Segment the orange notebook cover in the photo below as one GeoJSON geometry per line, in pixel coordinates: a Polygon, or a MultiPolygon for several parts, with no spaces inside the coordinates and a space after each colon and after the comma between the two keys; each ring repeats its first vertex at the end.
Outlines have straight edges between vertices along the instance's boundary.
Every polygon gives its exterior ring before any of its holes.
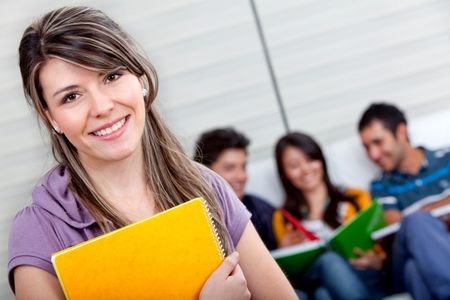
{"type": "Polygon", "coordinates": [[[106,299],[198,299],[200,291],[210,274],[220,265],[224,258],[224,252],[206,203],[202,198],[197,198],[146,219],[119,229],[53,254],[52,261],[66,298],[71,300],[106,299]]]}

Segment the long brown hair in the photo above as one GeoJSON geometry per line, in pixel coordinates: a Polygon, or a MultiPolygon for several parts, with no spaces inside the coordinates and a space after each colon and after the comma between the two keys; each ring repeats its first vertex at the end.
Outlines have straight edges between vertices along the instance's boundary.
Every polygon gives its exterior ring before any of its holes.
{"type": "MultiPolygon", "coordinates": [[[[109,72],[118,68],[125,68],[143,81],[149,92],[146,98],[146,118],[142,142],[146,180],[154,195],[157,209],[164,210],[196,197],[203,196],[210,206],[212,216],[227,253],[231,250],[225,225],[223,212],[214,192],[203,176],[201,168],[187,157],[178,141],[165,124],[154,104],[159,84],[156,71],[149,61],[136,46],[131,39],[117,24],[101,11],[86,7],[64,7],[48,13],[30,25],[24,32],[19,48],[20,67],[25,95],[29,103],[36,111],[41,121],[51,133],[53,128],[46,116],[47,104],[44,98],[39,78],[40,71],[45,63],[51,58],[57,58],[84,68],[95,71],[109,72]]],[[[70,175],[69,187],[76,193],[92,214],[97,223],[105,232],[111,230],[106,220],[111,221],[115,229],[131,222],[111,206],[97,190],[93,182],[80,161],[77,150],[63,134],[50,133],[53,154],[56,160],[68,168],[70,175]]]]}
{"type": "Polygon", "coordinates": [[[360,210],[355,198],[346,195],[335,186],[331,182],[328,174],[326,161],[321,149],[317,142],[313,138],[306,134],[299,132],[292,132],[280,138],[276,145],[275,152],[277,166],[279,177],[282,183],[286,197],[284,207],[285,209],[300,220],[304,218],[301,212],[302,209],[310,210],[308,204],[302,191],[295,187],[287,177],[283,168],[282,157],[286,149],[290,146],[294,147],[302,151],[312,160],[320,160],[323,167],[323,179],[326,186],[330,201],[325,211],[324,219],[327,224],[333,228],[337,228],[340,224],[337,218],[338,202],[348,202],[358,210],[360,210]]]}

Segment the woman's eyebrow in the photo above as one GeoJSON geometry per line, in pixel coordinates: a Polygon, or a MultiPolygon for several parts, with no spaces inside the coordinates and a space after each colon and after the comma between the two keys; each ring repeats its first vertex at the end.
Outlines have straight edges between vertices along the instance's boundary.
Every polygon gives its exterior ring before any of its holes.
{"type": "Polygon", "coordinates": [[[57,94],[67,91],[68,90],[70,90],[78,87],[78,85],[72,85],[65,87],[56,91],[53,95],[54,98],[57,94]]]}

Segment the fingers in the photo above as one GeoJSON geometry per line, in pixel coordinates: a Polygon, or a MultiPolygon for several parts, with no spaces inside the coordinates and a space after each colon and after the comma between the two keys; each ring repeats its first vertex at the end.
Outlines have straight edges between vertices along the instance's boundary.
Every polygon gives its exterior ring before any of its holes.
{"type": "Polygon", "coordinates": [[[295,230],[294,231],[288,232],[282,239],[280,245],[282,247],[290,246],[301,243],[302,242],[305,240],[303,234],[295,230]]]}
{"type": "Polygon", "coordinates": [[[304,233],[297,231],[297,238],[298,242],[302,242],[306,241],[306,238],[304,233]]]}
{"type": "Polygon", "coordinates": [[[349,264],[355,267],[357,267],[359,265],[359,261],[356,259],[349,259],[349,264]]]}
{"type": "Polygon", "coordinates": [[[204,285],[200,293],[199,299],[203,300],[206,299],[224,300],[235,299],[250,299],[251,294],[248,289],[245,277],[238,263],[239,261],[239,256],[237,252],[234,252],[227,257],[217,269],[213,272],[204,285]]]}
{"type": "Polygon", "coordinates": [[[362,249],[354,247],[353,252],[356,256],[358,258],[352,259],[350,259],[349,262],[352,266],[358,269],[366,268],[367,266],[368,260],[367,255],[362,249]]]}
{"type": "Polygon", "coordinates": [[[224,280],[232,274],[238,264],[239,260],[239,256],[238,252],[234,252],[227,257],[225,259],[219,267],[215,270],[211,276],[211,278],[216,278],[224,280]]]}
{"type": "Polygon", "coordinates": [[[358,258],[356,259],[350,259],[349,262],[352,266],[358,269],[365,269],[367,266],[367,261],[364,259],[358,258]]]}
{"type": "Polygon", "coordinates": [[[289,242],[285,244],[291,245],[296,244],[297,244],[304,241],[305,239],[305,235],[301,232],[296,229],[292,223],[287,223],[286,226],[287,233],[286,234],[287,238],[289,242]]]}
{"type": "Polygon", "coordinates": [[[357,258],[348,260],[350,261],[348,262],[353,266],[359,269],[365,269],[369,268],[374,269],[381,269],[383,266],[384,258],[380,255],[372,251],[365,252],[360,249],[354,249],[354,252],[357,256],[357,258]]]}
{"type": "Polygon", "coordinates": [[[366,254],[362,249],[358,248],[355,248],[354,247],[353,252],[357,257],[361,257],[366,255],[366,254]]]}
{"type": "Polygon", "coordinates": [[[227,281],[232,281],[232,285],[237,289],[241,290],[243,292],[241,292],[245,299],[250,299],[251,295],[249,290],[248,289],[246,280],[242,270],[240,266],[238,264],[233,271],[233,274],[228,277],[227,281]]]}
{"type": "Polygon", "coordinates": [[[287,223],[286,225],[286,229],[288,232],[292,232],[294,231],[294,227],[292,223],[287,223]]]}

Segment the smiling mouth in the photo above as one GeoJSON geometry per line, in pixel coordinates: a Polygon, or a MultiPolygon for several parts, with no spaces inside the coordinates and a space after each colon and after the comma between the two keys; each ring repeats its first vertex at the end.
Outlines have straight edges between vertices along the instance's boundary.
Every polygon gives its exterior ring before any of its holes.
{"type": "Polygon", "coordinates": [[[388,159],[383,157],[384,158],[382,158],[377,161],[376,161],[378,165],[383,166],[387,164],[388,163],[388,159]]]}
{"type": "Polygon", "coordinates": [[[315,177],[311,175],[307,175],[309,176],[305,176],[303,179],[303,182],[308,183],[312,181],[314,181],[315,177]]]}
{"type": "Polygon", "coordinates": [[[111,134],[122,128],[126,121],[127,117],[124,117],[124,118],[120,120],[111,126],[107,128],[106,128],[90,133],[96,136],[103,136],[111,134]]]}

